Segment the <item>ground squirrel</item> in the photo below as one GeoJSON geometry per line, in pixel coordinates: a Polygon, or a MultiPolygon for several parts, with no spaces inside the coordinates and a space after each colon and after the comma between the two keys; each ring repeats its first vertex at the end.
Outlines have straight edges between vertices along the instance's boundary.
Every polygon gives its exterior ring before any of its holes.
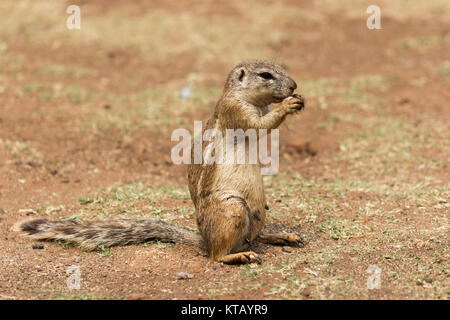
{"type": "MultiPolygon", "coordinates": [[[[197,224],[201,235],[190,229],[157,219],[147,219],[139,220],[125,219],[105,221],[51,221],[44,219],[36,219],[18,223],[13,229],[29,237],[39,240],[66,240],[88,250],[104,247],[141,243],[153,240],[182,243],[201,247],[205,249],[213,260],[229,264],[260,262],[259,256],[254,251],[245,251],[254,240],[271,244],[299,246],[304,244],[304,239],[299,235],[290,233],[262,234],[267,206],[265,202],[260,164],[249,164],[192,164],[188,166],[188,178],[190,194],[195,206],[197,224]]],[[[239,64],[228,75],[222,96],[216,105],[214,113],[203,130],[214,128],[222,132],[226,129],[275,129],[282,123],[287,115],[301,110],[304,106],[304,98],[294,93],[297,86],[294,80],[289,77],[281,66],[269,61],[253,61],[239,64]],[[280,103],[278,108],[270,111],[268,106],[273,103],[280,103]]]]}

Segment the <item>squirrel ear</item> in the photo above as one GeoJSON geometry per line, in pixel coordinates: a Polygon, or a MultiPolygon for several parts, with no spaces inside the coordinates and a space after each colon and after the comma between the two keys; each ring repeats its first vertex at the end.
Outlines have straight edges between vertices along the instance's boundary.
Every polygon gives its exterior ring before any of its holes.
{"type": "Polygon", "coordinates": [[[245,75],[245,71],[242,67],[238,72],[238,79],[241,83],[245,75]]]}

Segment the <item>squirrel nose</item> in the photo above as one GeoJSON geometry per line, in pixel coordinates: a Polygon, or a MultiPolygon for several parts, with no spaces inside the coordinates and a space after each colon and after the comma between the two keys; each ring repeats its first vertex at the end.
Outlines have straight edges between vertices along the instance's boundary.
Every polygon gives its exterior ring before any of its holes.
{"type": "Polygon", "coordinates": [[[297,88],[297,85],[295,81],[291,79],[291,83],[289,88],[293,91],[297,88]]]}

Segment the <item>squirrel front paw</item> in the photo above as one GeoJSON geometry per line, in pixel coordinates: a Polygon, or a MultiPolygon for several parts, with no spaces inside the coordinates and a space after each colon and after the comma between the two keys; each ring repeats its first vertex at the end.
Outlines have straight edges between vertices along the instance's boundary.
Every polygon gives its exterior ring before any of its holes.
{"type": "Polygon", "coordinates": [[[299,111],[303,109],[305,105],[305,101],[304,97],[298,94],[295,94],[287,98],[282,101],[281,107],[286,113],[287,114],[291,114],[299,111]]]}

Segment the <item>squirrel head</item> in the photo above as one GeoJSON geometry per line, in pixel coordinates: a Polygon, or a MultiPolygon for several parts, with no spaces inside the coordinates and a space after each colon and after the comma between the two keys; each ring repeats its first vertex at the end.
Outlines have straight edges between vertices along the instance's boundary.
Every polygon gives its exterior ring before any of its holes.
{"type": "Polygon", "coordinates": [[[231,91],[241,99],[249,103],[259,107],[267,106],[272,103],[277,103],[292,95],[297,86],[296,82],[292,78],[288,76],[285,70],[278,64],[268,61],[252,61],[241,63],[234,67],[228,76],[225,86],[224,91],[231,91]]]}

